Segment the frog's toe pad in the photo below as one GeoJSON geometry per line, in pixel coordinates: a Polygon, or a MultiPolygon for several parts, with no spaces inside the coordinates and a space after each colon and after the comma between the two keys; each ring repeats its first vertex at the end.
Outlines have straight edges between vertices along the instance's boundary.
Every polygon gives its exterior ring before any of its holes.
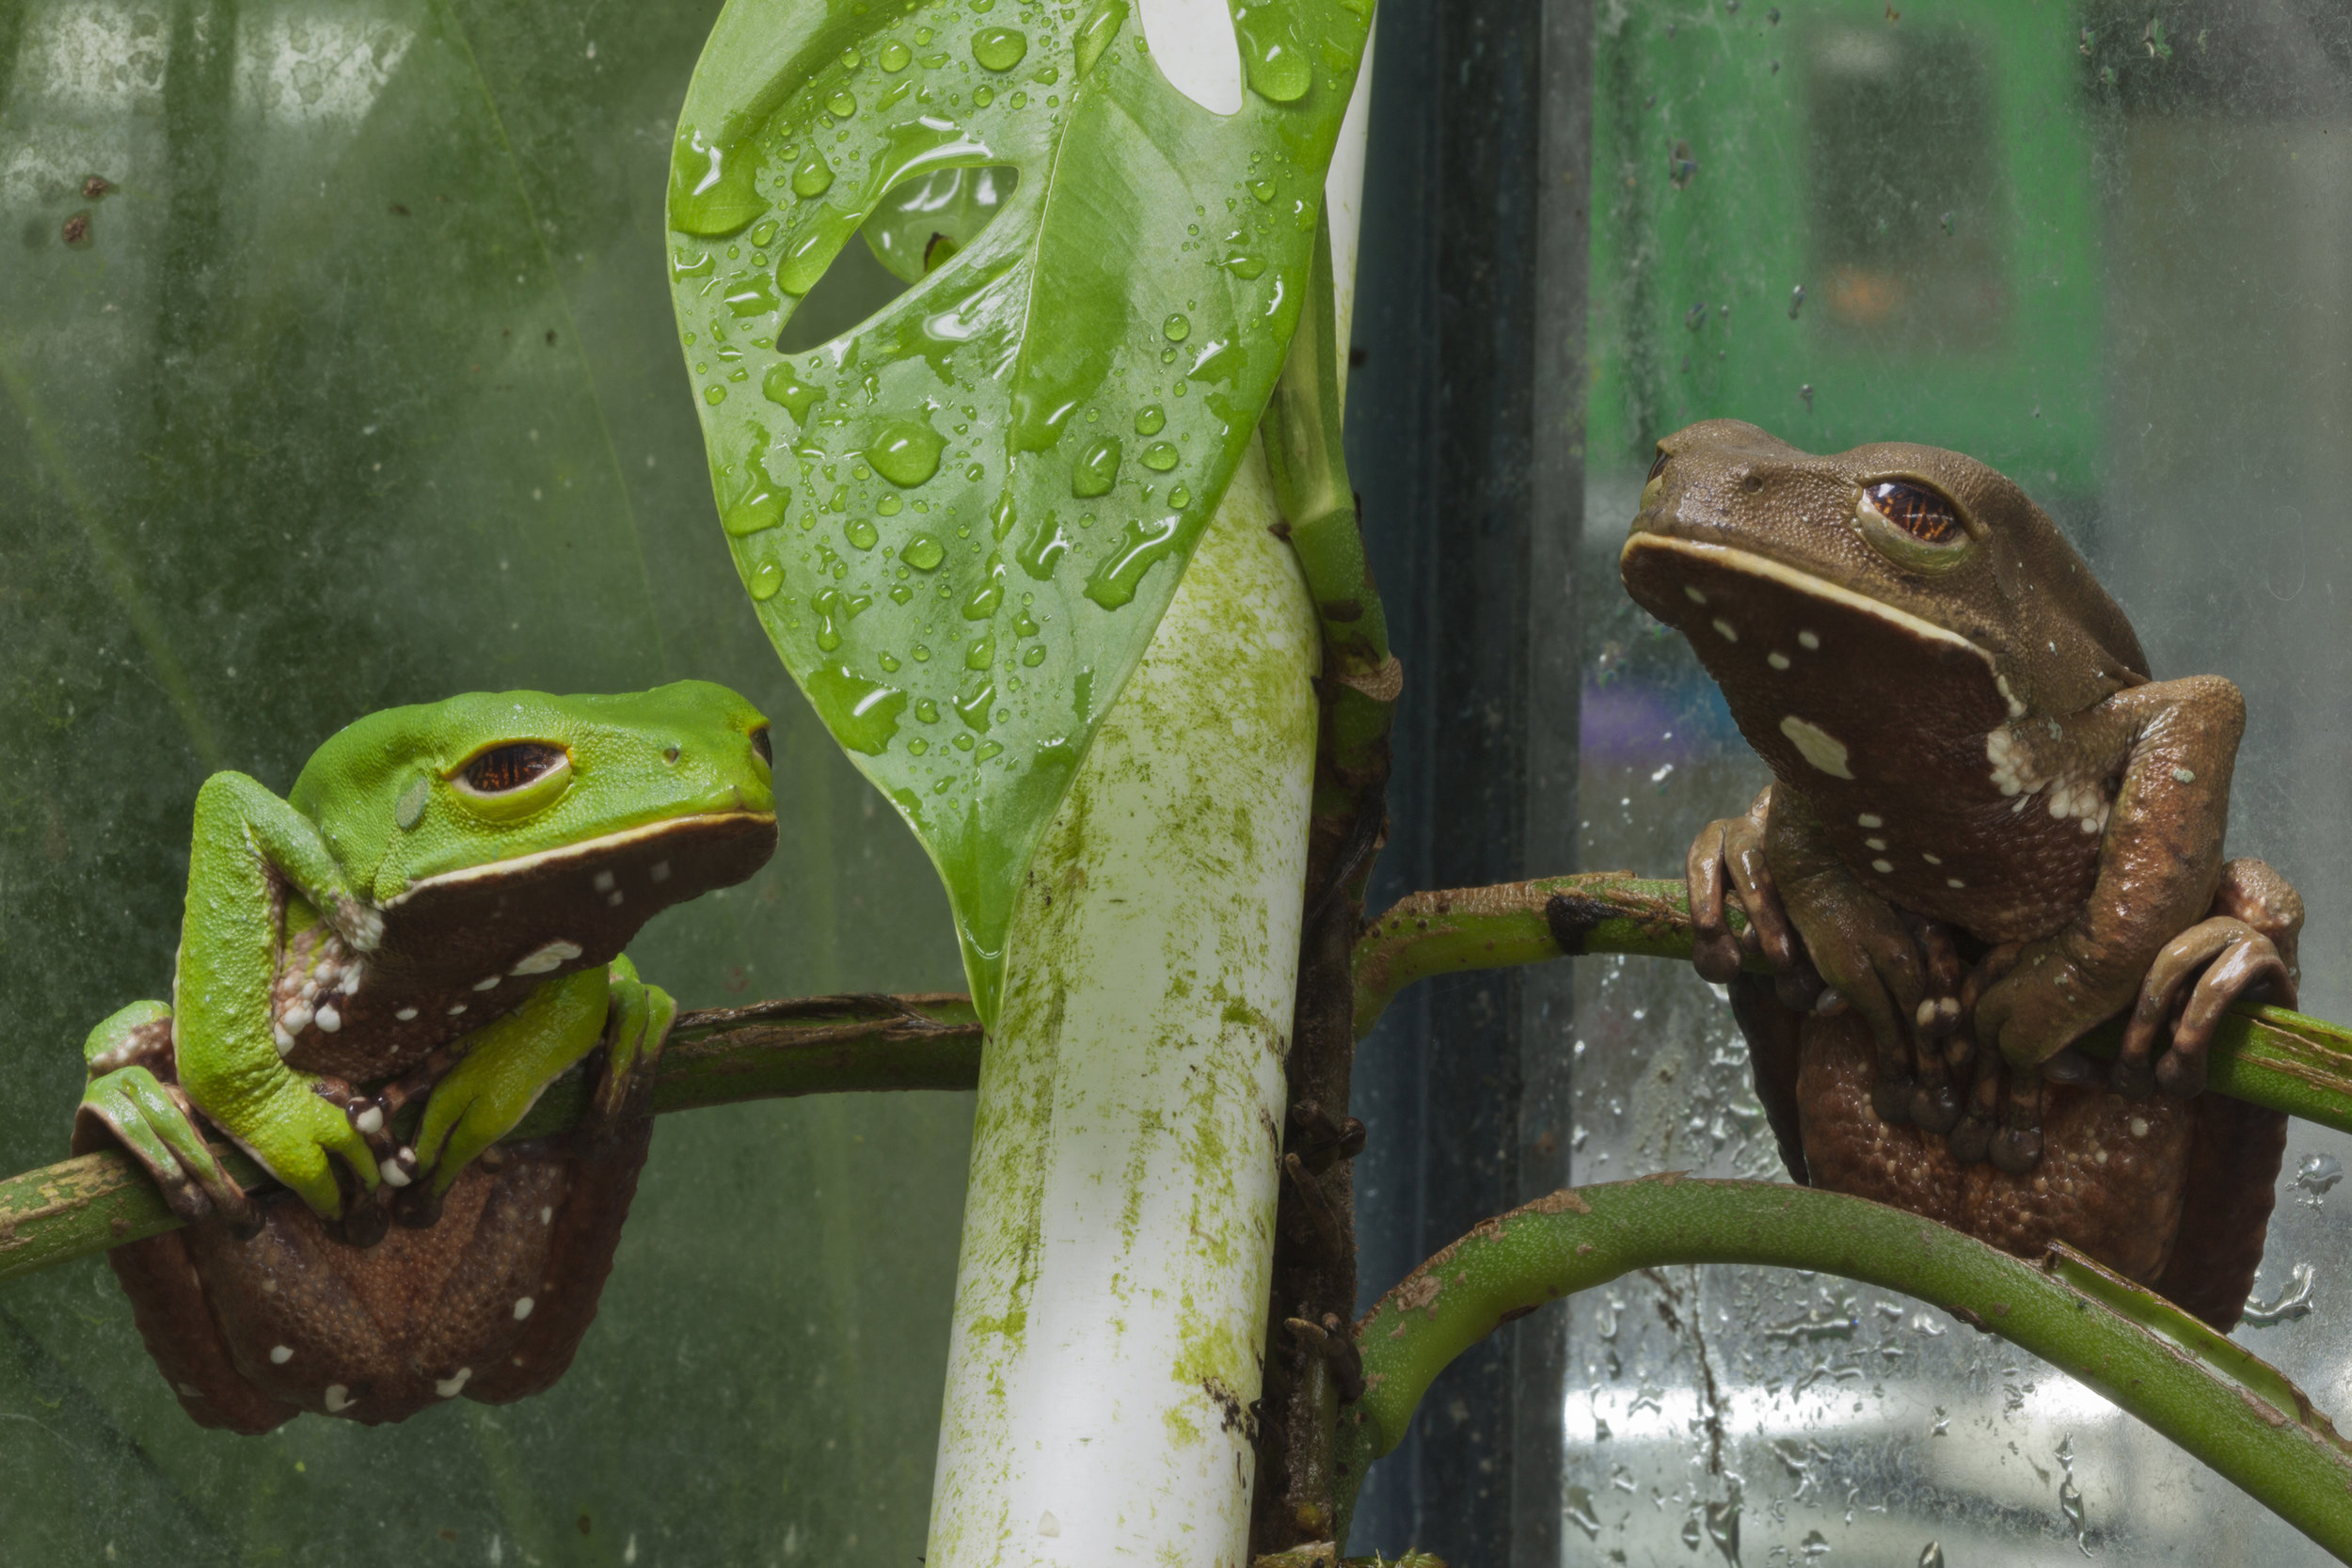
{"type": "Polygon", "coordinates": [[[2040,1164],[2042,1156],[2043,1141],[2040,1129],[2035,1127],[2005,1127],[1993,1135],[1988,1152],[1992,1163],[1996,1168],[2011,1176],[2026,1176],[2040,1164]]]}

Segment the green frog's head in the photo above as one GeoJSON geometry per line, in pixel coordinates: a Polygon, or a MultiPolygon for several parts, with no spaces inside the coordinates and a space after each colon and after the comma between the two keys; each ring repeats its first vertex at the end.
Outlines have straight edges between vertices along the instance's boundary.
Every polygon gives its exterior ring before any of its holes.
{"type": "Polygon", "coordinates": [[[1692,425],[1661,440],[1619,566],[1631,596],[1689,637],[1740,713],[1743,696],[1760,707],[1785,702],[1788,684],[1834,681],[1877,693],[1877,723],[1893,732],[1947,702],[1954,683],[1981,688],[1995,715],[2064,714],[2147,678],[2147,660],[2126,618],[2042,510],[2003,474],[1962,453],[1907,443],[1879,443],[1823,457],[1804,452],[1747,423],[1724,419],[1692,425]]]}
{"type": "Polygon", "coordinates": [[[311,756],[288,797],[317,826],[337,859],[378,905],[389,906],[430,887],[541,880],[553,872],[583,869],[615,907],[628,895],[623,879],[644,880],[638,905],[660,907],[748,876],[772,852],[775,826],[769,721],[741,696],[719,685],[688,680],[638,694],[559,696],[529,691],[476,693],[374,713],[338,732],[311,756]]]}

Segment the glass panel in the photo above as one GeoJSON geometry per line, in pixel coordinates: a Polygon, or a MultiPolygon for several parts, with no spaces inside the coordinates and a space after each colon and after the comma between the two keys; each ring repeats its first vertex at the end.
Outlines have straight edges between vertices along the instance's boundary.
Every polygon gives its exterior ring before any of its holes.
{"type": "MultiPolygon", "coordinates": [[[[660,266],[670,125],[716,5],[511,7],[384,0],[26,0],[0,10],[0,993],[9,998],[0,1165],[12,1172],[63,1158],[88,1025],[170,983],[194,790],[210,770],[240,768],[282,792],[311,748],[359,713],[469,689],[629,689],[691,675],[733,683],[774,716],[784,846],[757,879],[662,917],[631,951],[688,1007],[826,991],[961,988],[946,907],[918,849],[808,715],[753,619],[723,547],[660,266]]],[[[0,1291],[0,1468],[12,1478],[0,1550],[7,1561],[698,1562],[911,1560],[922,1548],[971,1112],[968,1096],[780,1102],[704,1112],[662,1125],[597,1322],[566,1379],[550,1394],[500,1409],[460,1401],[380,1432],[309,1416],[259,1439],[200,1432],[145,1357],[110,1271],[92,1259],[0,1291]]]]}
{"type": "MultiPolygon", "coordinates": [[[[2341,243],[2352,206],[2352,37],[2335,7],[2216,3],[2169,32],[2143,8],[2004,1],[1950,11],[1845,0],[1770,8],[1751,2],[1701,8],[1600,7],[1594,107],[1593,372],[1585,549],[1581,864],[1666,873],[1702,822],[1740,809],[1767,778],[1685,644],[1625,599],[1614,563],[1656,438],[1699,418],[1740,417],[1815,452],[1897,437],[1965,450],[2010,474],[2057,517],[2135,621],[2160,678],[2212,671],[2238,681],[2249,704],[2230,846],[2284,869],[2309,900],[2303,1005],[2322,1017],[2352,1017],[2345,854],[2326,825],[2347,772],[2339,692],[2352,660],[2335,601],[2352,578],[2344,429],[2352,325],[2341,243]]],[[[2068,1562],[2319,1563],[2319,1549],[2073,1380],[1917,1303],[1836,1281],[1746,1268],[1665,1269],[1571,1304],[1566,1553],[1569,1561],[2068,1562]]],[[[1588,960],[1579,972],[1574,1179],[1589,1182],[1666,1168],[1784,1179],[1722,995],[1685,969],[1642,960],[1588,960]]],[[[2330,1193],[2347,1140],[2295,1124],[2251,1318],[2236,1336],[2340,1413],[2352,1387],[2352,1265],[2330,1193]]]]}

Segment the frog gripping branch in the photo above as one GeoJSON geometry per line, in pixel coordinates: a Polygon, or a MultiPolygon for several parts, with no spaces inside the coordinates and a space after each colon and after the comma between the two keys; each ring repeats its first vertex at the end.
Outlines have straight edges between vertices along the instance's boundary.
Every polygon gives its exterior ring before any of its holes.
{"type": "Polygon", "coordinates": [[[265,1432],[305,1409],[380,1424],[458,1394],[498,1403],[548,1386],[564,1371],[592,1319],[651,1135],[643,1097],[675,1010],[664,993],[641,982],[621,951],[652,914],[755,872],[776,843],[767,720],[725,688],[688,681],[639,695],[558,698],[532,692],[473,694],[363,718],[321,747],[283,800],[243,774],[216,774],[199,794],[174,1007],[140,1002],[100,1023],[85,1048],[92,1079],[75,1124],[77,1152],[119,1140],[192,1225],[110,1252],[148,1347],[199,1424],[265,1432]],[[603,1045],[605,1054],[589,1119],[574,1132],[496,1148],[548,1085],[603,1045]],[[217,1166],[197,1117],[229,1133],[291,1191],[253,1202],[217,1166]]]}
{"type": "Polygon", "coordinates": [[[2044,515],[2010,480],[1964,455],[1897,442],[1816,458],[1736,420],[1711,420],[1664,438],[1620,562],[1629,593],[1689,640],[1775,780],[1746,815],[1705,829],[1688,860],[1698,968],[1732,986],[1763,1100],[1796,1179],[1884,1199],[2029,1257],[2062,1239],[2228,1328],[2250,1289],[2284,1138],[2284,1117],[2201,1092],[2211,1032],[2231,1002],[2258,993],[2292,1006],[2301,900],[2266,864],[2221,857],[2243,701],[2229,681],[2203,675],[2154,682],[2132,626],[2044,515]],[[2105,1085],[2073,1042],[2125,1012],[2134,1021],[2105,1085]],[[1739,973],[1753,953],[1774,972],[1771,981],[1739,973]],[[1734,905],[1752,924],[1735,940],[1724,917],[1734,905]]]}

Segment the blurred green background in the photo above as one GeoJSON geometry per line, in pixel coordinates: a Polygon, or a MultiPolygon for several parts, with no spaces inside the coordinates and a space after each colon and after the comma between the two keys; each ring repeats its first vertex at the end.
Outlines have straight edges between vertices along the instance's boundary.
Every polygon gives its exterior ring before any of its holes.
{"type": "MultiPolygon", "coordinates": [[[[195,787],[214,768],[239,768],[282,792],[314,745],[359,713],[469,689],[628,689],[691,675],[732,683],[775,716],[784,847],[755,880],[662,917],[631,951],[688,1007],[841,990],[961,989],[946,903],[919,849],[815,724],[753,618],[723,546],[661,274],[664,172],[675,110],[717,4],[445,4],[431,0],[0,0],[0,994],[8,998],[0,1169],[62,1157],[87,1025],[126,1000],[167,993],[195,787]]],[[[0,1561],[910,1563],[922,1549],[972,1107],[964,1095],[740,1105],[664,1122],[598,1320],[568,1378],[549,1395],[499,1410],[461,1402],[380,1432],[308,1416],[260,1440],[200,1432],[184,1418],[140,1348],[110,1272],[93,1259],[0,1290],[0,1561]]]]}

